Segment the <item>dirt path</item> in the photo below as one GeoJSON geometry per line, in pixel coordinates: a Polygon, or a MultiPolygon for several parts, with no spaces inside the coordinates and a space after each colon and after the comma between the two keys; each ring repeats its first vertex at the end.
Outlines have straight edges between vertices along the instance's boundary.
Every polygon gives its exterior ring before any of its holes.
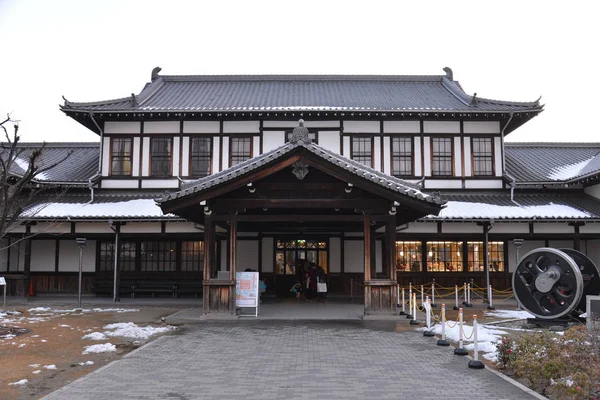
{"type": "Polygon", "coordinates": [[[161,317],[166,316],[179,310],[170,308],[137,308],[133,312],[105,311],[109,308],[90,310],[83,313],[77,313],[72,310],[61,311],[61,306],[47,311],[31,312],[26,308],[16,308],[22,314],[12,315],[0,315],[0,325],[14,327],[26,328],[29,332],[13,337],[0,337],[0,396],[2,400],[37,399],[121,357],[136,347],[138,340],[140,345],[161,335],[159,334],[143,339],[111,337],[99,341],[81,338],[87,334],[93,332],[105,332],[104,325],[120,322],[133,322],[141,327],[149,326],[158,327],[166,325],[160,321],[161,317]],[[81,354],[86,346],[112,342],[116,347],[116,352],[81,354]],[[9,385],[27,378],[27,383],[20,385],[9,385]]]}

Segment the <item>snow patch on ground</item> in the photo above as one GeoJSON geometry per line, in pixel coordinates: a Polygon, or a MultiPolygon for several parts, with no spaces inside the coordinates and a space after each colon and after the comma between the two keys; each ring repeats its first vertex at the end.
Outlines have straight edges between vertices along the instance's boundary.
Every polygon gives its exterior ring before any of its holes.
{"type": "Polygon", "coordinates": [[[41,373],[41,370],[36,370],[31,372],[34,374],[38,374],[41,373]]]}
{"type": "Polygon", "coordinates": [[[48,365],[44,365],[43,368],[46,369],[51,370],[55,370],[57,369],[56,365],[52,364],[48,365]]]}
{"type": "Polygon", "coordinates": [[[15,382],[10,383],[7,385],[14,386],[19,386],[24,385],[28,383],[28,379],[22,379],[22,380],[15,382]]]}
{"type": "Polygon", "coordinates": [[[36,368],[40,367],[40,364],[30,364],[29,367],[36,368]]]}
{"type": "Polygon", "coordinates": [[[82,338],[82,339],[93,340],[104,340],[106,339],[106,335],[100,332],[92,332],[92,333],[84,335],[82,338]]]}
{"type": "Polygon", "coordinates": [[[112,352],[116,352],[116,346],[110,343],[106,343],[104,344],[99,344],[87,346],[85,346],[84,350],[82,353],[83,355],[93,353],[101,353],[112,352]]]}
{"type": "Polygon", "coordinates": [[[84,362],[79,362],[79,365],[82,366],[87,366],[94,365],[94,362],[92,361],[88,361],[84,362]]]}
{"type": "Polygon", "coordinates": [[[521,319],[534,318],[536,317],[527,311],[521,310],[497,310],[493,311],[486,311],[485,314],[488,317],[492,316],[495,317],[507,319],[521,319]]]}
{"type": "Polygon", "coordinates": [[[116,323],[103,326],[107,331],[103,333],[107,336],[116,337],[122,337],[138,339],[147,339],[156,334],[169,332],[175,330],[176,328],[172,326],[162,327],[153,327],[149,326],[145,327],[141,327],[132,322],[128,322],[126,323],[116,323]]]}

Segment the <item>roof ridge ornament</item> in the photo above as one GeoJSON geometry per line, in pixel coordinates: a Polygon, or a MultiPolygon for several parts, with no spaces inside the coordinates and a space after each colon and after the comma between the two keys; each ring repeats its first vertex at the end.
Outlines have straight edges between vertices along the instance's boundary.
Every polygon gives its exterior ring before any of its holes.
{"type": "Polygon", "coordinates": [[[156,80],[159,76],[159,72],[161,71],[161,67],[156,66],[152,71],[151,76],[151,81],[152,81],[156,80]]]}
{"type": "Polygon", "coordinates": [[[137,107],[138,105],[138,100],[135,94],[133,92],[131,95],[131,99],[130,99],[132,107],[137,107]]]}
{"type": "Polygon", "coordinates": [[[452,81],[453,81],[453,73],[452,69],[448,67],[444,67],[443,69],[446,74],[446,78],[447,78],[452,81]]]}
{"type": "Polygon", "coordinates": [[[309,136],[309,130],[304,126],[304,122],[303,118],[298,120],[299,126],[293,129],[292,134],[290,139],[290,143],[297,144],[308,144],[311,142],[309,136]]]}
{"type": "Polygon", "coordinates": [[[471,100],[470,105],[473,106],[477,106],[478,101],[477,97],[477,93],[475,92],[472,97],[471,100]]]}

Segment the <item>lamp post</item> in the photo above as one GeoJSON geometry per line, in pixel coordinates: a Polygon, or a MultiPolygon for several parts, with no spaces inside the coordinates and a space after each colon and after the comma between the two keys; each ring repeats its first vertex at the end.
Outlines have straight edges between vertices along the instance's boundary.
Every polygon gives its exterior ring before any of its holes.
{"type": "Polygon", "coordinates": [[[76,242],[79,247],[79,266],[78,289],[78,307],[77,307],[80,311],[82,308],[81,304],[82,284],[82,279],[83,257],[83,251],[86,245],[86,238],[76,238],[76,242]]]}
{"type": "MultiPolygon", "coordinates": [[[[524,242],[524,239],[513,239],[513,243],[515,247],[516,253],[516,259],[515,272],[518,267],[520,257],[519,253],[522,246],[524,242]]],[[[517,298],[517,310],[521,310],[521,305],[517,298]]]]}

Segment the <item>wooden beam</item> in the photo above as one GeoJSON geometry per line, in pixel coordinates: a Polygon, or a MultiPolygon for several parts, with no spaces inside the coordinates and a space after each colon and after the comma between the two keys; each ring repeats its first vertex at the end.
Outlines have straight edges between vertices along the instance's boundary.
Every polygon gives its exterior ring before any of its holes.
{"type": "MultiPolygon", "coordinates": [[[[364,219],[362,215],[346,215],[342,214],[320,215],[299,215],[295,214],[285,215],[271,215],[267,214],[263,215],[242,215],[236,215],[236,220],[239,222],[294,222],[300,220],[304,222],[360,222],[364,219]]],[[[218,216],[213,217],[213,221],[224,221],[227,216],[218,216]]]]}
{"type": "Polygon", "coordinates": [[[331,209],[338,208],[366,210],[375,210],[384,211],[389,208],[390,202],[384,199],[280,199],[219,199],[215,202],[214,211],[228,210],[237,210],[257,208],[327,208],[331,209]]]}

